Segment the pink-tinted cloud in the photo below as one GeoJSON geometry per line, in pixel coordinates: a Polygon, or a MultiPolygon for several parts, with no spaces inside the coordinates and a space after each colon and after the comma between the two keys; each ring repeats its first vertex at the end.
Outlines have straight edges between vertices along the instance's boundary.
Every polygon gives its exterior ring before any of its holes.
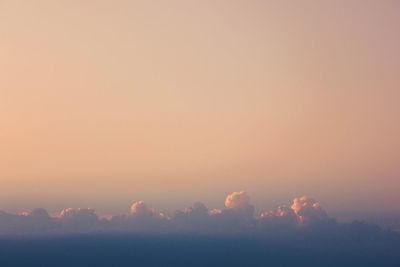
{"type": "Polygon", "coordinates": [[[169,217],[150,208],[142,201],[133,202],[130,211],[126,214],[111,217],[111,219],[99,218],[93,209],[85,208],[69,208],[62,210],[58,216],[52,217],[43,209],[37,209],[18,215],[9,214],[4,212],[0,212],[0,233],[11,233],[15,232],[26,233],[73,232],[109,231],[156,232],[186,231],[195,232],[233,232],[255,229],[266,229],[278,226],[285,228],[289,227],[308,226],[328,219],[327,215],[318,202],[311,198],[306,196],[295,198],[291,206],[280,206],[273,210],[261,213],[258,217],[254,216],[254,207],[250,202],[249,196],[243,190],[227,195],[225,202],[225,209],[215,209],[209,210],[202,202],[197,202],[182,211],[177,211],[169,217]]]}
{"type": "Polygon", "coordinates": [[[318,202],[317,202],[312,198],[305,196],[299,198],[295,198],[291,207],[298,217],[301,224],[307,224],[327,219],[328,218],[327,214],[322,208],[318,202]]]}

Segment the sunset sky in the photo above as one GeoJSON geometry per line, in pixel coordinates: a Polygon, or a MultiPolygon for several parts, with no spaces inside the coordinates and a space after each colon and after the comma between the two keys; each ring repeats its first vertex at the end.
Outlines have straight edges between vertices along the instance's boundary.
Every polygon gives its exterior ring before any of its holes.
{"type": "Polygon", "coordinates": [[[312,195],[330,212],[400,212],[400,1],[394,1],[164,1],[20,1],[2,0],[0,5],[0,211],[17,212],[42,207],[53,213],[67,207],[90,207],[102,214],[127,212],[134,201],[143,200],[157,210],[171,211],[184,208],[198,200],[210,207],[221,208],[227,194],[245,189],[257,209],[268,209],[301,195],[312,195]]]}

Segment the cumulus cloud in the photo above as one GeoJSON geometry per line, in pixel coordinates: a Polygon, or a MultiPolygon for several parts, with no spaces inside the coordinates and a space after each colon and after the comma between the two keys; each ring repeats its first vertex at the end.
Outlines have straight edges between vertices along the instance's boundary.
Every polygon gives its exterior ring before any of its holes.
{"type": "Polygon", "coordinates": [[[276,217],[282,217],[291,216],[295,215],[295,214],[294,210],[289,207],[285,206],[278,206],[278,208],[272,211],[268,212],[265,213],[260,216],[263,217],[271,217],[269,216],[276,217]]]}
{"type": "Polygon", "coordinates": [[[239,209],[246,209],[249,205],[249,199],[250,199],[246,193],[247,192],[241,191],[239,192],[234,192],[230,194],[226,197],[225,203],[225,207],[229,209],[234,209],[238,210],[239,209]]]}
{"type": "Polygon", "coordinates": [[[327,213],[323,210],[319,203],[314,200],[314,199],[307,196],[303,196],[294,198],[293,203],[290,207],[286,206],[280,206],[276,209],[271,211],[263,212],[259,217],[260,222],[264,223],[270,226],[302,226],[311,224],[323,221],[328,219],[327,213]]]}
{"type": "Polygon", "coordinates": [[[154,211],[154,210],[148,208],[146,204],[142,201],[138,201],[138,202],[133,203],[131,207],[131,216],[140,217],[151,217],[155,214],[154,211]]]}
{"type": "Polygon", "coordinates": [[[246,193],[245,191],[240,191],[238,192],[234,192],[227,196],[225,202],[225,207],[230,211],[234,211],[235,213],[239,213],[244,217],[252,217],[254,213],[254,206],[250,204],[249,203],[250,198],[249,197],[246,193]]]}
{"type": "Polygon", "coordinates": [[[106,231],[151,232],[179,232],[224,233],[246,231],[267,231],[272,228],[295,228],[312,226],[319,222],[327,223],[329,218],[319,203],[312,198],[305,196],[295,198],[290,206],[279,206],[274,210],[262,212],[259,216],[254,216],[254,207],[250,202],[249,196],[243,191],[238,191],[230,194],[225,198],[225,209],[208,209],[202,202],[196,202],[191,206],[181,211],[177,211],[169,216],[160,213],[149,207],[142,201],[133,202],[129,211],[125,214],[113,216],[109,219],[99,218],[93,209],[85,208],[69,208],[62,210],[58,216],[51,217],[45,209],[37,209],[17,215],[6,213],[0,211],[0,233],[58,233],[106,231]]]}
{"type": "Polygon", "coordinates": [[[203,203],[199,202],[195,202],[192,206],[187,208],[183,211],[176,211],[171,218],[171,222],[174,228],[179,230],[190,231],[202,231],[206,230],[212,226],[210,226],[211,220],[210,215],[207,207],[203,203]]]}
{"type": "Polygon", "coordinates": [[[133,203],[131,207],[131,211],[129,217],[129,219],[134,220],[143,220],[147,221],[152,220],[152,221],[156,220],[157,221],[161,220],[166,219],[166,217],[163,213],[157,212],[153,209],[149,208],[143,201],[138,201],[134,203],[133,203]]]}
{"type": "Polygon", "coordinates": [[[327,214],[322,208],[319,203],[314,200],[314,199],[307,196],[304,196],[299,198],[295,198],[291,207],[298,217],[300,223],[303,224],[308,224],[316,222],[323,220],[325,220],[328,218],[327,214]]]}
{"type": "Polygon", "coordinates": [[[97,231],[101,229],[103,225],[104,221],[99,219],[99,218],[93,209],[87,208],[80,208],[76,209],[68,208],[61,211],[58,217],[59,222],[63,225],[61,230],[64,230],[70,232],[78,232],[97,231]]]}
{"type": "Polygon", "coordinates": [[[258,219],[260,223],[266,224],[266,226],[281,227],[289,227],[296,226],[298,223],[298,218],[296,214],[292,208],[284,205],[285,206],[280,206],[274,210],[262,213],[258,219]]]}
{"type": "Polygon", "coordinates": [[[192,207],[186,208],[185,211],[186,214],[189,214],[197,216],[207,216],[208,214],[208,209],[203,203],[199,202],[195,202],[192,207]]]}
{"type": "Polygon", "coordinates": [[[48,213],[45,209],[41,208],[35,208],[37,209],[33,209],[30,213],[29,211],[28,216],[33,217],[31,218],[46,219],[50,219],[50,217],[48,213]]]}
{"type": "MultiPolygon", "coordinates": [[[[213,209],[209,212],[203,206],[197,207],[197,212],[203,216],[190,216],[190,225],[200,225],[195,228],[208,232],[219,232],[221,233],[241,231],[248,226],[252,225],[255,218],[253,217],[254,211],[254,206],[249,203],[250,198],[248,196],[245,191],[233,192],[226,197],[225,204],[226,208],[221,210],[217,209],[213,209]]],[[[191,211],[193,209],[187,209],[191,211]]]]}
{"type": "Polygon", "coordinates": [[[22,234],[45,233],[52,232],[58,225],[56,219],[49,216],[49,215],[45,209],[38,208],[33,210],[30,212],[24,212],[18,215],[6,213],[7,212],[0,211],[0,234],[22,234]]]}
{"type": "Polygon", "coordinates": [[[62,210],[59,215],[59,218],[64,221],[95,221],[99,218],[98,217],[93,209],[87,208],[81,208],[75,209],[71,208],[67,208],[67,209],[62,210]]]}
{"type": "Polygon", "coordinates": [[[30,231],[35,232],[40,232],[44,231],[46,232],[50,232],[57,228],[58,224],[55,218],[50,217],[48,213],[45,209],[41,208],[37,208],[35,209],[34,209],[30,212],[26,214],[26,224],[30,226],[29,227],[25,227],[30,229],[30,231]]]}
{"type": "Polygon", "coordinates": [[[157,220],[166,218],[166,216],[161,212],[157,212],[153,209],[151,209],[141,200],[132,204],[131,208],[130,219],[153,219],[157,220]]]}
{"type": "Polygon", "coordinates": [[[159,231],[165,229],[168,219],[163,213],[159,213],[154,210],[150,208],[142,201],[136,201],[131,206],[130,213],[127,215],[112,216],[111,220],[110,229],[120,231],[155,231],[159,231]]]}

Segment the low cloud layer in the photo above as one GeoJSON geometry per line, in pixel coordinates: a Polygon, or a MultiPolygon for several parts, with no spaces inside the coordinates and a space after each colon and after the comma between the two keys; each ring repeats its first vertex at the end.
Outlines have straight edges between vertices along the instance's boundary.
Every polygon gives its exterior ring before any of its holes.
{"type": "Polygon", "coordinates": [[[306,196],[295,198],[290,206],[280,206],[273,210],[255,214],[255,207],[251,204],[250,197],[243,191],[230,193],[225,199],[225,209],[208,209],[202,202],[196,202],[192,206],[169,215],[155,211],[142,201],[133,202],[130,212],[107,219],[99,217],[93,209],[82,208],[78,209],[67,208],[63,210],[56,216],[50,216],[45,209],[36,209],[18,215],[0,212],[0,234],[37,234],[70,233],[111,232],[162,232],[171,233],[176,232],[209,233],[266,232],[270,229],[298,229],[323,224],[328,225],[336,224],[335,220],[329,217],[319,203],[312,198],[306,196]]]}

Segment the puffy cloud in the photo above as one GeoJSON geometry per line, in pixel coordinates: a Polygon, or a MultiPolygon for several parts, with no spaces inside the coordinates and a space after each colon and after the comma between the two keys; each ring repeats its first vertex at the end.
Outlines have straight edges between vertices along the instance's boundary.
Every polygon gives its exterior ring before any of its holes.
{"type": "Polygon", "coordinates": [[[55,218],[50,217],[48,213],[45,209],[41,208],[37,208],[30,211],[32,212],[27,213],[27,222],[30,226],[30,231],[35,232],[47,231],[51,231],[55,230],[58,226],[58,224],[55,218]]]}
{"type": "Polygon", "coordinates": [[[278,206],[278,208],[274,210],[262,213],[260,217],[261,218],[270,218],[283,217],[292,216],[296,217],[296,215],[293,209],[284,205],[285,206],[278,206]]]}
{"type": "Polygon", "coordinates": [[[183,211],[176,211],[172,217],[171,221],[174,227],[180,230],[193,231],[200,231],[209,230],[211,221],[210,214],[208,213],[208,209],[203,203],[199,202],[195,202],[192,206],[187,208],[183,211]]]}
{"type": "Polygon", "coordinates": [[[323,210],[319,203],[317,202],[312,198],[305,196],[299,198],[295,198],[291,207],[298,217],[300,223],[303,224],[308,224],[328,219],[327,213],[323,210]]]}
{"type": "Polygon", "coordinates": [[[247,192],[241,191],[239,192],[234,192],[230,194],[226,197],[225,203],[225,207],[229,209],[244,209],[248,207],[249,205],[249,199],[250,199],[246,193],[247,192]]]}
{"type": "Polygon", "coordinates": [[[171,222],[175,228],[186,231],[205,232],[218,232],[225,233],[231,231],[236,231],[252,221],[253,220],[254,206],[249,203],[249,196],[243,191],[238,192],[234,192],[226,197],[225,204],[226,209],[222,210],[216,209],[209,211],[207,207],[203,203],[199,202],[194,203],[191,207],[187,208],[183,211],[177,211],[173,216],[171,222]]]}
{"type": "Polygon", "coordinates": [[[20,214],[16,215],[0,211],[0,234],[17,234],[19,235],[43,233],[49,233],[54,231],[58,226],[56,219],[49,216],[46,210],[39,208],[40,209],[35,209],[30,212],[24,212],[20,214]]]}
{"type": "Polygon", "coordinates": [[[134,203],[133,203],[131,207],[131,211],[129,217],[129,219],[134,220],[159,220],[166,219],[166,217],[164,213],[160,213],[155,211],[154,209],[148,208],[148,206],[142,201],[138,201],[134,203]]]}
{"type": "Polygon", "coordinates": [[[225,207],[229,210],[234,211],[241,214],[242,216],[247,217],[252,217],[254,213],[254,206],[250,204],[249,203],[250,198],[249,197],[246,193],[245,191],[240,191],[238,192],[234,192],[227,196],[225,202],[225,207]]]}
{"type": "Polygon", "coordinates": [[[281,227],[289,227],[296,226],[298,223],[298,218],[293,209],[290,207],[283,205],[285,206],[280,206],[274,210],[262,213],[258,219],[260,223],[264,224],[264,226],[281,227]]]}
{"type": "Polygon", "coordinates": [[[203,203],[199,202],[195,202],[192,207],[187,208],[185,209],[185,213],[195,215],[205,216],[208,215],[208,209],[203,203]]]}
{"type": "Polygon", "coordinates": [[[94,210],[89,208],[80,208],[76,209],[68,208],[61,211],[58,217],[63,226],[63,230],[80,232],[85,231],[97,231],[101,226],[102,221],[100,221],[94,210]]]}
{"type": "Polygon", "coordinates": [[[80,208],[76,209],[70,208],[68,208],[61,211],[59,217],[62,220],[81,220],[79,219],[86,220],[97,220],[98,218],[98,216],[96,215],[94,210],[89,208],[80,208]]]}
{"type": "Polygon", "coordinates": [[[168,222],[168,218],[162,213],[158,213],[153,209],[149,208],[143,201],[136,201],[131,206],[130,214],[128,215],[113,216],[111,220],[111,229],[119,231],[135,231],[133,232],[142,231],[159,231],[164,230],[168,222]]]}
{"type": "Polygon", "coordinates": [[[76,215],[77,211],[75,209],[71,208],[65,208],[67,209],[63,209],[60,213],[58,217],[61,219],[63,219],[74,218],[76,215]]]}
{"type": "Polygon", "coordinates": [[[228,195],[225,200],[225,205],[226,209],[220,210],[216,209],[212,210],[209,214],[209,221],[210,229],[215,232],[221,232],[221,233],[241,231],[248,226],[252,226],[254,222],[255,218],[253,217],[254,211],[254,206],[249,203],[250,198],[248,196],[243,190],[238,192],[234,192],[228,195]]]}
{"type": "Polygon", "coordinates": [[[303,197],[298,197],[293,200],[293,203],[290,207],[286,206],[280,206],[276,209],[271,211],[265,212],[260,215],[259,220],[263,223],[276,226],[276,225],[281,226],[307,225],[329,219],[328,218],[327,213],[321,208],[320,204],[313,199],[307,196],[301,196],[303,197]]]}
{"type": "Polygon", "coordinates": [[[294,227],[302,225],[309,226],[316,222],[324,221],[329,218],[318,202],[307,196],[295,198],[291,206],[280,206],[273,210],[262,213],[258,218],[254,217],[254,206],[250,204],[250,198],[243,190],[227,195],[225,202],[225,210],[214,209],[210,210],[200,201],[182,211],[178,211],[169,217],[150,208],[141,200],[133,203],[127,215],[113,216],[110,220],[98,217],[93,209],[77,209],[69,208],[62,210],[58,216],[52,217],[43,209],[37,209],[18,215],[9,214],[0,211],[0,233],[33,233],[74,232],[113,231],[141,231],[162,232],[180,231],[218,233],[225,233],[255,230],[266,231],[271,227],[294,227]]]}
{"type": "Polygon", "coordinates": [[[142,201],[138,201],[138,202],[133,203],[131,207],[131,215],[137,217],[152,217],[154,214],[154,210],[148,208],[146,204],[142,201]]]}

